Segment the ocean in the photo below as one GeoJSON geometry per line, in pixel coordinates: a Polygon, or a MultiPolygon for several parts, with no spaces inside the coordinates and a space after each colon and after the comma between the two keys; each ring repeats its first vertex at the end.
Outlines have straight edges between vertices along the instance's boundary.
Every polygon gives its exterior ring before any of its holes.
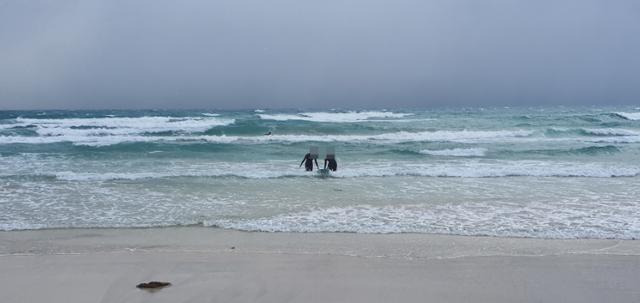
{"type": "Polygon", "coordinates": [[[640,239],[640,108],[564,107],[502,108],[447,108],[424,110],[258,110],[237,111],[201,110],[179,111],[160,110],[112,111],[0,111],[0,230],[155,227],[192,225],[248,231],[281,232],[423,233],[509,237],[640,239]],[[311,146],[319,147],[321,167],[327,147],[336,151],[338,170],[326,178],[298,166],[311,146]]]}

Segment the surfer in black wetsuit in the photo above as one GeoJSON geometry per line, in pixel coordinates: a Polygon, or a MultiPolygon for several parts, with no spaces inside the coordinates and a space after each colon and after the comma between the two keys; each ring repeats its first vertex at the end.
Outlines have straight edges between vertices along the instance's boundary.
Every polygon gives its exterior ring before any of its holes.
{"type": "Polygon", "coordinates": [[[315,162],[317,168],[319,168],[318,164],[316,159],[312,157],[310,153],[306,153],[300,165],[300,168],[304,162],[305,166],[305,170],[308,171],[312,171],[313,169],[313,162],[315,162]]]}
{"type": "Polygon", "coordinates": [[[329,170],[332,171],[337,171],[337,163],[335,159],[336,158],[325,158],[324,165],[325,170],[328,167],[329,170]]]}

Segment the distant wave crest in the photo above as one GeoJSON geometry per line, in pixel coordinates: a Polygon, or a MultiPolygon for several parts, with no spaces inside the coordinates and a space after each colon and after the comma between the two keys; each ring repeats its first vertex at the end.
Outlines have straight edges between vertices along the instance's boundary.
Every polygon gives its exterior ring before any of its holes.
{"type": "Polygon", "coordinates": [[[617,112],[613,114],[616,115],[624,119],[631,120],[640,120],[640,112],[617,112]]]}
{"type": "Polygon", "coordinates": [[[177,132],[188,133],[203,132],[213,127],[230,125],[234,123],[236,119],[226,119],[213,116],[201,117],[170,117],[144,116],[142,117],[118,117],[96,118],[74,118],[52,119],[16,118],[14,124],[5,124],[5,126],[16,127],[27,127],[34,128],[38,135],[45,137],[99,137],[125,135],[136,135],[148,133],[177,132]]]}
{"type": "Polygon", "coordinates": [[[426,149],[419,152],[425,154],[437,156],[442,156],[465,157],[484,157],[488,149],[484,148],[453,148],[455,149],[433,150],[426,149]]]}
{"type": "Polygon", "coordinates": [[[526,137],[532,135],[532,131],[517,130],[509,131],[470,131],[466,130],[458,131],[434,131],[412,132],[402,131],[398,132],[366,135],[293,135],[248,136],[204,135],[176,136],[152,136],[130,135],[90,136],[85,133],[95,131],[94,129],[82,130],[65,129],[66,134],[57,136],[24,137],[8,136],[0,136],[0,144],[22,143],[29,144],[35,144],[65,142],[70,142],[78,145],[101,146],[132,142],[198,142],[221,143],[274,143],[319,142],[359,142],[382,143],[418,142],[437,141],[464,142],[474,142],[480,140],[494,140],[504,138],[526,137]]]}
{"type": "Polygon", "coordinates": [[[640,136],[640,132],[633,130],[618,128],[550,128],[546,130],[545,134],[549,136],[556,136],[573,135],[600,137],[615,137],[636,136],[640,136]]]}
{"type": "Polygon", "coordinates": [[[281,121],[296,120],[318,122],[325,122],[344,123],[369,121],[373,119],[395,119],[413,115],[408,113],[400,113],[376,111],[367,111],[359,112],[351,111],[349,112],[305,112],[297,114],[258,114],[259,117],[264,120],[270,120],[281,121]]]}

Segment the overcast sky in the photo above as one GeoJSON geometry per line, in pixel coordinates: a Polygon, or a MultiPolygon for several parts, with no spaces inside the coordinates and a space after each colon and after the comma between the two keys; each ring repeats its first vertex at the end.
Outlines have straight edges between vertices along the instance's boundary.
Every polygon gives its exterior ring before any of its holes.
{"type": "Polygon", "coordinates": [[[149,108],[263,108],[340,107],[344,108],[417,107],[457,105],[640,104],[640,0],[521,0],[321,0],[181,0],[0,0],[0,109],[149,108]]]}

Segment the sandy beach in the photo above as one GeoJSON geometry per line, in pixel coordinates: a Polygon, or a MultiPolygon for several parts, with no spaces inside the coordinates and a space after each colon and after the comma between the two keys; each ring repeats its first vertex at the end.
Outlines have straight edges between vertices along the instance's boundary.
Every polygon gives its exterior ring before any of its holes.
{"type": "Polygon", "coordinates": [[[131,229],[83,229],[0,232],[0,302],[317,302],[640,302],[640,242],[615,240],[555,240],[448,236],[417,234],[275,233],[251,233],[199,227],[131,229]],[[137,289],[136,284],[152,280],[172,282],[172,286],[153,292],[137,289]]]}

